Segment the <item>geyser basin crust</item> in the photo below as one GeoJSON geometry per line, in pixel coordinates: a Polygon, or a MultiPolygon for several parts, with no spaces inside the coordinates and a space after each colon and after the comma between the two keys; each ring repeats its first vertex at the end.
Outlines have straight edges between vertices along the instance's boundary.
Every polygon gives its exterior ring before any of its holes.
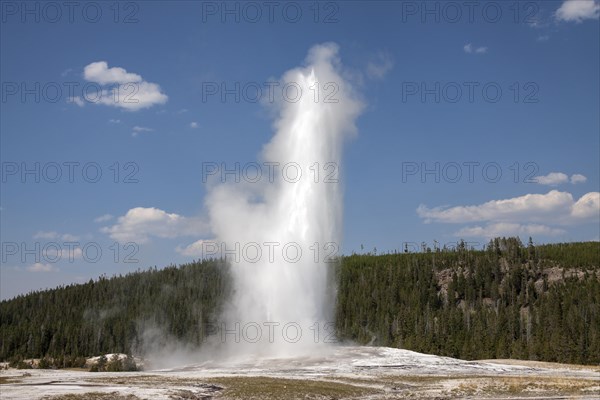
{"type": "Polygon", "coordinates": [[[566,397],[577,399],[592,399],[597,397],[600,386],[600,370],[596,367],[573,366],[545,363],[542,367],[533,362],[508,360],[504,362],[470,362],[391,348],[339,346],[327,354],[300,357],[263,359],[255,362],[221,363],[214,361],[167,370],[130,373],[94,373],[59,370],[31,370],[28,377],[20,370],[0,371],[0,388],[3,397],[18,400],[53,399],[144,399],[191,399],[212,396],[216,399],[304,399],[308,393],[314,398],[362,399],[419,398],[479,398],[512,399],[527,397],[548,399],[566,397]]]}

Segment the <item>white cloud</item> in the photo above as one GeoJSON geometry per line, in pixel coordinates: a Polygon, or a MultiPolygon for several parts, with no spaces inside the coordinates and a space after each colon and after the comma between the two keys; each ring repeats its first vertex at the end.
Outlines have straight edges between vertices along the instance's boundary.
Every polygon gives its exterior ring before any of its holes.
{"type": "Polygon", "coordinates": [[[33,235],[33,238],[36,239],[54,239],[58,238],[59,234],[57,232],[49,231],[39,231],[33,235]]]}
{"type": "Polygon", "coordinates": [[[71,242],[78,241],[79,237],[68,233],[62,234],[58,233],[54,231],[39,231],[33,235],[34,240],[35,239],[60,240],[67,242],[71,242]]]}
{"type": "Polygon", "coordinates": [[[154,130],[151,128],[143,127],[139,126],[135,126],[131,129],[135,132],[149,132],[154,130]]]}
{"type": "Polygon", "coordinates": [[[377,59],[368,63],[367,68],[367,76],[372,79],[383,79],[388,72],[393,68],[393,61],[390,55],[382,52],[377,55],[377,59]]]}
{"type": "Polygon", "coordinates": [[[199,240],[194,242],[183,248],[179,246],[176,249],[177,252],[185,256],[202,258],[214,250],[217,242],[214,240],[199,240]]]}
{"type": "Polygon", "coordinates": [[[108,221],[114,218],[113,215],[109,214],[105,214],[103,215],[98,217],[94,219],[94,222],[99,223],[108,221]]]}
{"type": "Polygon", "coordinates": [[[154,83],[144,81],[140,75],[133,73],[129,73],[125,69],[118,67],[109,68],[107,62],[103,61],[99,61],[87,65],[84,69],[84,78],[89,81],[104,86],[110,86],[95,94],[88,94],[88,102],[122,108],[129,111],[135,111],[158,104],[163,104],[167,102],[168,96],[161,92],[160,86],[154,83]]]}
{"type": "Polygon", "coordinates": [[[492,223],[485,226],[479,226],[465,227],[454,233],[455,236],[460,237],[481,237],[490,238],[504,236],[532,236],[536,235],[555,236],[566,233],[563,229],[554,228],[540,224],[525,224],[502,222],[497,223],[492,223]]]}
{"type": "Polygon", "coordinates": [[[136,207],[129,210],[125,215],[118,218],[116,225],[101,228],[101,232],[109,234],[112,239],[121,242],[135,242],[139,244],[148,242],[151,237],[168,238],[173,238],[185,236],[201,235],[207,232],[207,224],[198,218],[185,217],[174,213],[168,213],[162,210],[155,208],[136,207]]]}
{"type": "MultiPolygon", "coordinates": [[[[80,237],[67,233],[60,233],[53,231],[39,231],[33,235],[33,239],[43,239],[45,243],[39,243],[44,259],[54,262],[62,260],[68,260],[72,261],[82,257],[82,250],[79,243],[80,237]]],[[[42,266],[37,267],[42,268],[42,266]]]]}
{"type": "Polygon", "coordinates": [[[134,73],[128,73],[124,68],[116,67],[108,68],[107,62],[103,61],[91,63],[84,67],[84,78],[89,81],[98,83],[102,85],[115,84],[119,84],[135,82],[141,82],[143,78],[139,75],[134,73]]]}
{"type": "Polygon", "coordinates": [[[573,184],[584,183],[587,181],[587,177],[583,176],[585,175],[577,174],[573,174],[570,179],[570,182],[573,184]]]}
{"type": "Polygon", "coordinates": [[[548,26],[548,23],[542,19],[542,18],[539,14],[537,15],[528,17],[527,20],[527,25],[532,28],[537,29],[539,29],[544,28],[548,26]]]}
{"type": "Polygon", "coordinates": [[[571,215],[576,218],[592,220],[590,219],[598,219],[600,216],[600,192],[591,192],[582,196],[573,206],[571,211],[571,215]]]}
{"type": "Polygon", "coordinates": [[[552,172],[547,175],[535,177],[536,182],[543,185],[555,186],[569,182],[573,184],[583,183],[587,181],[587,179],[584,175],[578,174],[573,174],[570,178],[567,174],[559,172],[552,172]]]}
{"type": "Polygon", "coordinates": [[[79,240],[79,238],[77,236],[69,234],[63,234],[61,237],[62,240],[70,242],[79,240]]]}
{"type": "Polygon", "coordinates": [[[186,113],[190,110],[183,108],[185,109],[181,109],[177,111],[177,114],[181,114],[186,113]]]}
{"type": "Polygon", "coordinates": [[[198,128],[199,126],[197,122],[191,122],[189,126],[194,129],[198,128]]]}
{"type": "Polygon", "coordinates": [[[81,246],[80,248],[81,243],[75,245],[64,245],[56,246],[47,244],[47,245],[42,247],[42,257],[46,260],[53,262],[64,261],[68,261],[72,262],[76,259],[81,259],[83,252],[81,246]]]}
{"type": "Polygon", "coordinates": [[[463,49],[465,53],[470,54],[474,53],[479,54],[483,54],[487,53],[488,48],[484,46],[474,48],[471,42],[463,46],[463,49]]]}
{"type": "Polygon", "coordinates": [[[151,132],[154,130],[151,128],[144,127],[138,126],[134,126],[132,129],[132,136],[136,137],[139,134],[145,132],[151,132]]]}
{"type": "Polygon", "coordinates": [[[144,108],[148,108],[156,104],[163,104],[167,102],[168,97],[161,92],[160,86],[154,83],[144,82],[137,82],[120,85],[109,90],[105,90],[95,103],[122,108],[131,111],[136,111],[144,108]]]}
{"type": "Polygon", "coordinates": [[[108,123],[109,122],[110,123],[117,124],[121,123],[121,120],[119,119],[109,119],[108,123]]]}
{"type": "Polygon", "coordinates": [[[71,97],[67,99],[67,103],[71,103],[75,104],[80,107],[82,107],[86,104],[85,103],[81,97],[71,97]]]}
{"type": "Polygon", "coordinates": [[[540,42],[544,42],[549,40],[550,36],[548,35],[542,35],[538,36],[536,40],[540,42]]]}
{"type": "Polygon", "coordinates": [[[47,263],[36,263],[26,268],[28,271],[33,272],[54,272],[59,270],[51,264],[47,263]]]}
{"type": "Polygon", "coordinates": [[[566,183],[570,180],[569,179],[568,175],[558,172],[552,172],[547,175],[534,177],[538,184],[554,186],[561,184],[566,183]]]}
{"type": "Polygon", "coordinates": [[[600,213],[600,192],[592,192],[582,196],[576,203],[570,193],[553,190],[545,194],[528,194],[518,197],[500,200],[493,200],[479,205],[429,208],[421,204],[417,209],[417,214],[427,222],[458,223],[463,223],[487,221],[491,222],[546,223],[550,221],[561,224],[571,224],[598,217],[600,213]]]}
{"type": "Polygon", "coordinates": [[[600,15],[600,3],[596,0],[565,0],[560,7],[555,13],[555,17],[558,21],[575,22],[579,23],[586,19],[598,19],[600,15]]]}

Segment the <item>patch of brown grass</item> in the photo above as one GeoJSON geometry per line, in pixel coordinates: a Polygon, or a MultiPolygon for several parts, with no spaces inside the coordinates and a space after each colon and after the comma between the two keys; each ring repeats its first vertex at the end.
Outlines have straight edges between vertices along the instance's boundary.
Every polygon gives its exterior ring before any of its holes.
{"type": "Polygon", "coordinates": [[[373,394],[380,393],[380,391],[375,389],[356,386],[349,384],[337,382],[314,380],[307,380],[264,377],[259,376],[257,377],[231,377],[209,378],[208,381],[225,387],[223,397],[229,399],[255,399],[253,400],[272,399],[290,400],[299,399],[360,399],[373,394]]]}
{"type": "Polygon", "coordinates": [[[452,394],[466,395],[471,396],[475,394],[496,395],[500,394],[514,396],[521,396],[534,394],[538,396],[543,395],[571,395],[593,390],[598,387],[598,382],[594,380],[575,378],[545,377],[534,376],[530,377],[497,377],[484,379],[480,378],[467,378],[452,390],[452,394]]]}
{"type": "Polygon", "coordinates": [[[18,383],[22,381],[16,377],[10,377],[0,376],[0,386],[1,384],[5,384],[18,383]]]}

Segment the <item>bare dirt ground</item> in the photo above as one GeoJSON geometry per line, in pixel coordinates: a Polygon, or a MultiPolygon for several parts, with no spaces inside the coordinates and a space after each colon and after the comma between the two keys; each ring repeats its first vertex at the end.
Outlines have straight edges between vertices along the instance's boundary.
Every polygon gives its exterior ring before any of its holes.
{"type": "Polygon", "coordinates": [[[0,399],[32,400],[127,400],[150,399],[154,400],[241,399],[480,399],[600,399],[600,366],[582,366],[509,360],[488,360],[472,362],[417,353],[405,350],[377,347],[346,347],[336,348],[319,356],[238,361],[230,363],[211,361],[164,370],[121,373],[97,373],[69,370],[6,370],[0,372],[0,399]]]}

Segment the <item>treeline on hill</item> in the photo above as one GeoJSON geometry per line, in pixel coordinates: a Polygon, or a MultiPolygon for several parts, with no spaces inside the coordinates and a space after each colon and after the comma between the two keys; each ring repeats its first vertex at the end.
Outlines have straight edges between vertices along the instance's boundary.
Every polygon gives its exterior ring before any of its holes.
{"type": "Polygon", "coordinates": [[[216,259],[202,262],[186,264],[179,267],[172,266],[159,270],[155,268],[112,278],[101,277],[96,281],[49,290],[35,292],[0,303],[0,360],[7,360],[14,365],[24,359],[44,357],[51,360],[54,367],[81,367],[87,357],[110,353],[141,354],[147,348],[161,348],[167,341],[178,340],[185,343],[196,344],[202,343],[204,332],[202,328],[214,320],[229,290],[228,265],[216,259]]]}
{"type": "MultiPolygon", "coordinates": [[[[514,358],[587,364],[600,364],[600,243],[594,242],[534,246],[532,242],[525,246],[515,237],[492,240],[485,250],[468,250],[463,242],[454,250],[427,249],[423,252],[376,255],[367,254],[342,257],[335,267],[338,290],[336,309],[336,325],[339,338],[360,343],[396,347],[465,359],[514,358]]],[[[143,354],[144,349],[161,345],[161,341],[176,339],[187,344],[202,345],[208,333],[204,327],[211,325],[218,317],[221,307],[231,291],[229,268],[224,260],[206,260],[179,266],[137,272],[108,279],[104,277],[84,284],[31,293],[0,303],[0,359],[17,363],[23,359],[44,357],[54,360],[74,360],[106,353],[143,354]]]]}
{"type": "Polygon", "coordinates": [[[584,364],[600,364],[600,244],[595,242],[534,246],[530,239],[529,246],[523,246],[519,239],[493,239],[484,251],[472,251],[460,246],[456,251],[382,255],[377,257],[357,255],[344,259],[339,276],[336,322],[340,337],[357,341],[465,359],[513,358],[584,364]]]}

